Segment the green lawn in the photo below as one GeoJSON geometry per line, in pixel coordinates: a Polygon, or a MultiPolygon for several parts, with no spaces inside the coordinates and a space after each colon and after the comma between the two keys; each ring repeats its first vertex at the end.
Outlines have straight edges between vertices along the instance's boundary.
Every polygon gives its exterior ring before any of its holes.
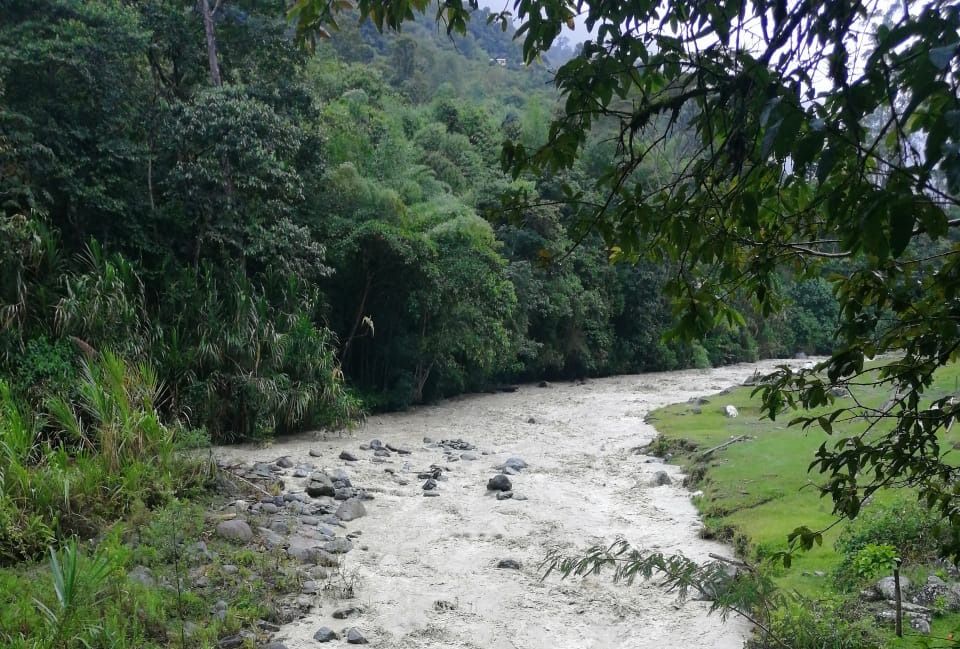
{"type": "MultiPolygon", "coordinates": [[[[788,427],[786,423],[796,415],[788,413],[774,421],[760,419],[759,396],[751,397],[752,388],[744,387],[725,394],[708,396],[709,403],[698,405],[686,403],[665,407],[652,413],[654,424],[662,436],[656,445],[661,449],[676,449],[672,461],[684,466],[689,472],[704,471],[704,478],[694,488],[703,492],[695,501],[703,515],[707,529],[731,540],[748,559],[786,548],[786,538],[790,531],[802,524],[814,529],[825,528],[837,518],[832,513],[832,500],[820,497],[815,485],[821,476],[806,471],[817,449],[828,436],[816,426],[804,431],[798,426],[788,427]],[[703,451],[739,435],[747,435],[752,439],[736,443],[713,454],[705,465],[697,460],[703,451]],[[726,418],[723,409],[729,403],[739,410],[738,418],[726,418]],[[696,444],[696,450],[691,450],[680,442],[696,444]]],[[[834,589],[830,573],[840,560],[833,544],[846,523],[841,523],[825,534],[823,545],[797,557],[790,570],[778,570],[776,580],[781,587],[815,598],[829,595],[834,589]]],[[[960,382],[960,366],[953,365],[941,370],[928,394],[931,399],[955,393],[960,382]]],[[[948,615],[934,623],[933,636],[944,636],[960,627],[960,615],[948,615]]],[[[880,405],[889,397],[889,390],[860,390],[856,393],[864,402],[880,405]]],[[[833,438],[863,429],[863,420],[835,424],[833,438]]],[[[898,641],[893,637],[890,647],[921,646],[915,638],[898,641]]],[[[893,493],[878,494],[876,503],[890,499],[893,493]]],[[[955,428],[953,435],[959,441],[960,435],[955,428]]]]}

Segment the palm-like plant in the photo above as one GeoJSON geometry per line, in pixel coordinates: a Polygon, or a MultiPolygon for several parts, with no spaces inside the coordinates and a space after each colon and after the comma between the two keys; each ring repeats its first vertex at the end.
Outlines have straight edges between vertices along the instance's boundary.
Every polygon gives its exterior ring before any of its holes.
{"type": "Polygon", "coordinates": [[[55,596],[55,600],[50,606],[35,599],[36,605],[43,615],[46,623],[46,633],[40,644],[45,649],[56,649],[80,645],[90,648],[93,639],[101,632],[96,615],[87,615],[88,612],[95,612],[106,581],[113,569],[113,564],[104,556],[98,555],[86,560],[79,549],[76,539],[72,539],[60,552],[49,548],[49,561],[55,596]]]}

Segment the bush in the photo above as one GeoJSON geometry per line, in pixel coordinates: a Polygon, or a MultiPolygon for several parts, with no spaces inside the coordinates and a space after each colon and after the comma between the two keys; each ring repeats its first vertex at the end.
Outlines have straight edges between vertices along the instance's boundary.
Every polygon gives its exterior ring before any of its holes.
{"type": "Polygon", "coordinates": [[[861,617],[854,602],[798,599],[776,607],[771,613],[767,622],[770,636],[758,630],[757,635],[747,643],[748,649],[771,649],[783,647],[775,638],[783,640],[793,649],[879,649],[884,643],[868,617],[861,617]]]}
{"type": "Polygon", "coordinates": [[[835,544],[835,548],[842,559],[833,573],[839,587],[852,590],[860,585],[861,578],[858,572],[858,559],[862,562],[862,552],[870,546],[891,546],[896,549],[897,555],[906,563],[922,563],[936,558],[941,541],[939,531],[939,518],[931,511],[915,500],[901,497],[892,502],[883,504],[876,503],[864,509],[861,513],[840,535],[835,544]]]}
{"type": "Polygon", "coordinates": [[[49,429],[41,429],[40,421],[15,401],[9,388],[0,381],[0,565],[39,557],[50,542],[77,534],[90,537],[127,513],[135,502],[155,508],[180,493],[202,486],[209,475],[207,465],[175,453],[176,430],[161,422],[156,407],[160,387],[152,370],[144,365],[133,367],[106,351],[96,360],[84,365],[82,377],[75,389],[79,396],[75,403],[58,396],[49,401],[52,423],[49,429]]]}

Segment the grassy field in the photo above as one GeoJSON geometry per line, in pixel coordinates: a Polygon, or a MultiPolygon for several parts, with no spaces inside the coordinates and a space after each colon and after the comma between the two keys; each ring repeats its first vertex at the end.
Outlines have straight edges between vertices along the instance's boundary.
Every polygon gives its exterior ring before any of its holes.
{"type": "MultiPolygon", "coordinates": [[[[817,449],[828,436],[816,426],[806,431],[786,425],[796,414],[788,413],[774,421],[760,419],[760,397],[751,397],[752,388],[746,387],[707,397],[708,402],[677,404],[652,412],[652,421],[662,436],[654,444],[659,453],[672,453],[672,461],[681,465],[697,479],[691,488],[703,491],[694,500],[703,514],[706,529],[717,537],[732,541],[741,555],[751,560],[786,548],[787,535],[800,524],[820,530],[835,521],[830,498],[821,498],[816,486],[820,474],[806,472],[817,449]],[[714,453],[705,461],[700,458],[703,451],[742,434],[750,437],[714,453]],[[739,411],[738,418],[726,418],[723,406],[734,405],[739,411]]],[[[832,573],[841,559],[833,544],[848,523],[840,523],[824,535],[823,545],[797,557],[790,570],[776,569],[776,582],[783,588],[817,599],[836,595],[832,573]]],[[[928,394],[931,399],[956,393],[960,379],[960,366],[955,365],[942,369],[928,394]]],[[[939,617],[934,623],[932,637],[944,637],[960,628],[960,614],[939,617]]],[[[865,404],[881,405],[889,396],[889,390],[859,388],[856,394],[865,404]]],[[[835,424],[833,438],[863,430],[863,420],[835,424]]],[[[891,635],[890,647],[924,646],[916,635],[899,641],[891,635]]],[[[925,578],[924,567],[905,567],[906,574],[925,578]]],[[[897,494],[886,492],[874,498],[874,505],[893,499],[897,494]]],[[[960,441],[956,428],[953,435],[960,441]]]]}

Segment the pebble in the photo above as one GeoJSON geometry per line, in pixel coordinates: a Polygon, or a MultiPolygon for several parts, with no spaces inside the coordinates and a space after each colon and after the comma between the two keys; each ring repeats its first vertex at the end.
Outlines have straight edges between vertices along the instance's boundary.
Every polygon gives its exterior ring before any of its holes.
{"type": "Polygon", "coordinates": [[[322,457],[322,452],[316,449],[310,449],[309,452],[309,456],[314,457],[322,457]]]}
{"type": "Polygon", "coordinates": [[[511,499],[515,496],[512,491],[501,491],[496,493],[496,498],[498,501],[503,500],[511,499]]]}
{"type": "Polygon", "coordinates": [[[513,559],[501,559],[496,565],[497,569],[502,569],[521,570],[521,564],[517,561],[513,559]]]}
{"type": "Polygon", "coordinates": [[[359,459],[354,455],[347,451],[342,451],[339,456],[339,459],[346,461],[356,461],[359,459]]]}
{"type": "Polygon", "coordinates": [[[374,457],[391,457],[391,452],[384,448],[379,448],[374,451],[374,457]]]}
{"type": "Polygon", "coordinates": [[[487,489],[493,491],[512,491],[512,484],[508,477],[504,475],[497,475],[489,479],[487,485],[487,489]]]}
{"type": "Polygon", "coordinates": [[[290,458],[286,456],[277,459],[275,463],[278,467],[285,468],[291,468],[295,465],[290,458]]]}
{"type": "Polygon", "coordinates": [[[480,459],[480,455],[475,452],[465,452],[460,455],[461,460],[471,461],[475,461],[480,459]]]}
{"type": "Polygon", "coordinates": [[[428,497],[439,497],[440,495],[441,494],[437,491],[433,490],[429,491],[425,491],[423,492],[423,496],[428,497]]]}
{"type": "Polygon", "coordinates": [[[426,491],[433,490],[437,488],[437,481],[432,478],[426,480],[422,486],[422,489],[426,491]]]}
{"type": "Polygon", "coordinates": [[[316,594],[320,588],[318,582],[313,580],[309,580],[302,583],[301,591],[305,594],[316,594]]]}

